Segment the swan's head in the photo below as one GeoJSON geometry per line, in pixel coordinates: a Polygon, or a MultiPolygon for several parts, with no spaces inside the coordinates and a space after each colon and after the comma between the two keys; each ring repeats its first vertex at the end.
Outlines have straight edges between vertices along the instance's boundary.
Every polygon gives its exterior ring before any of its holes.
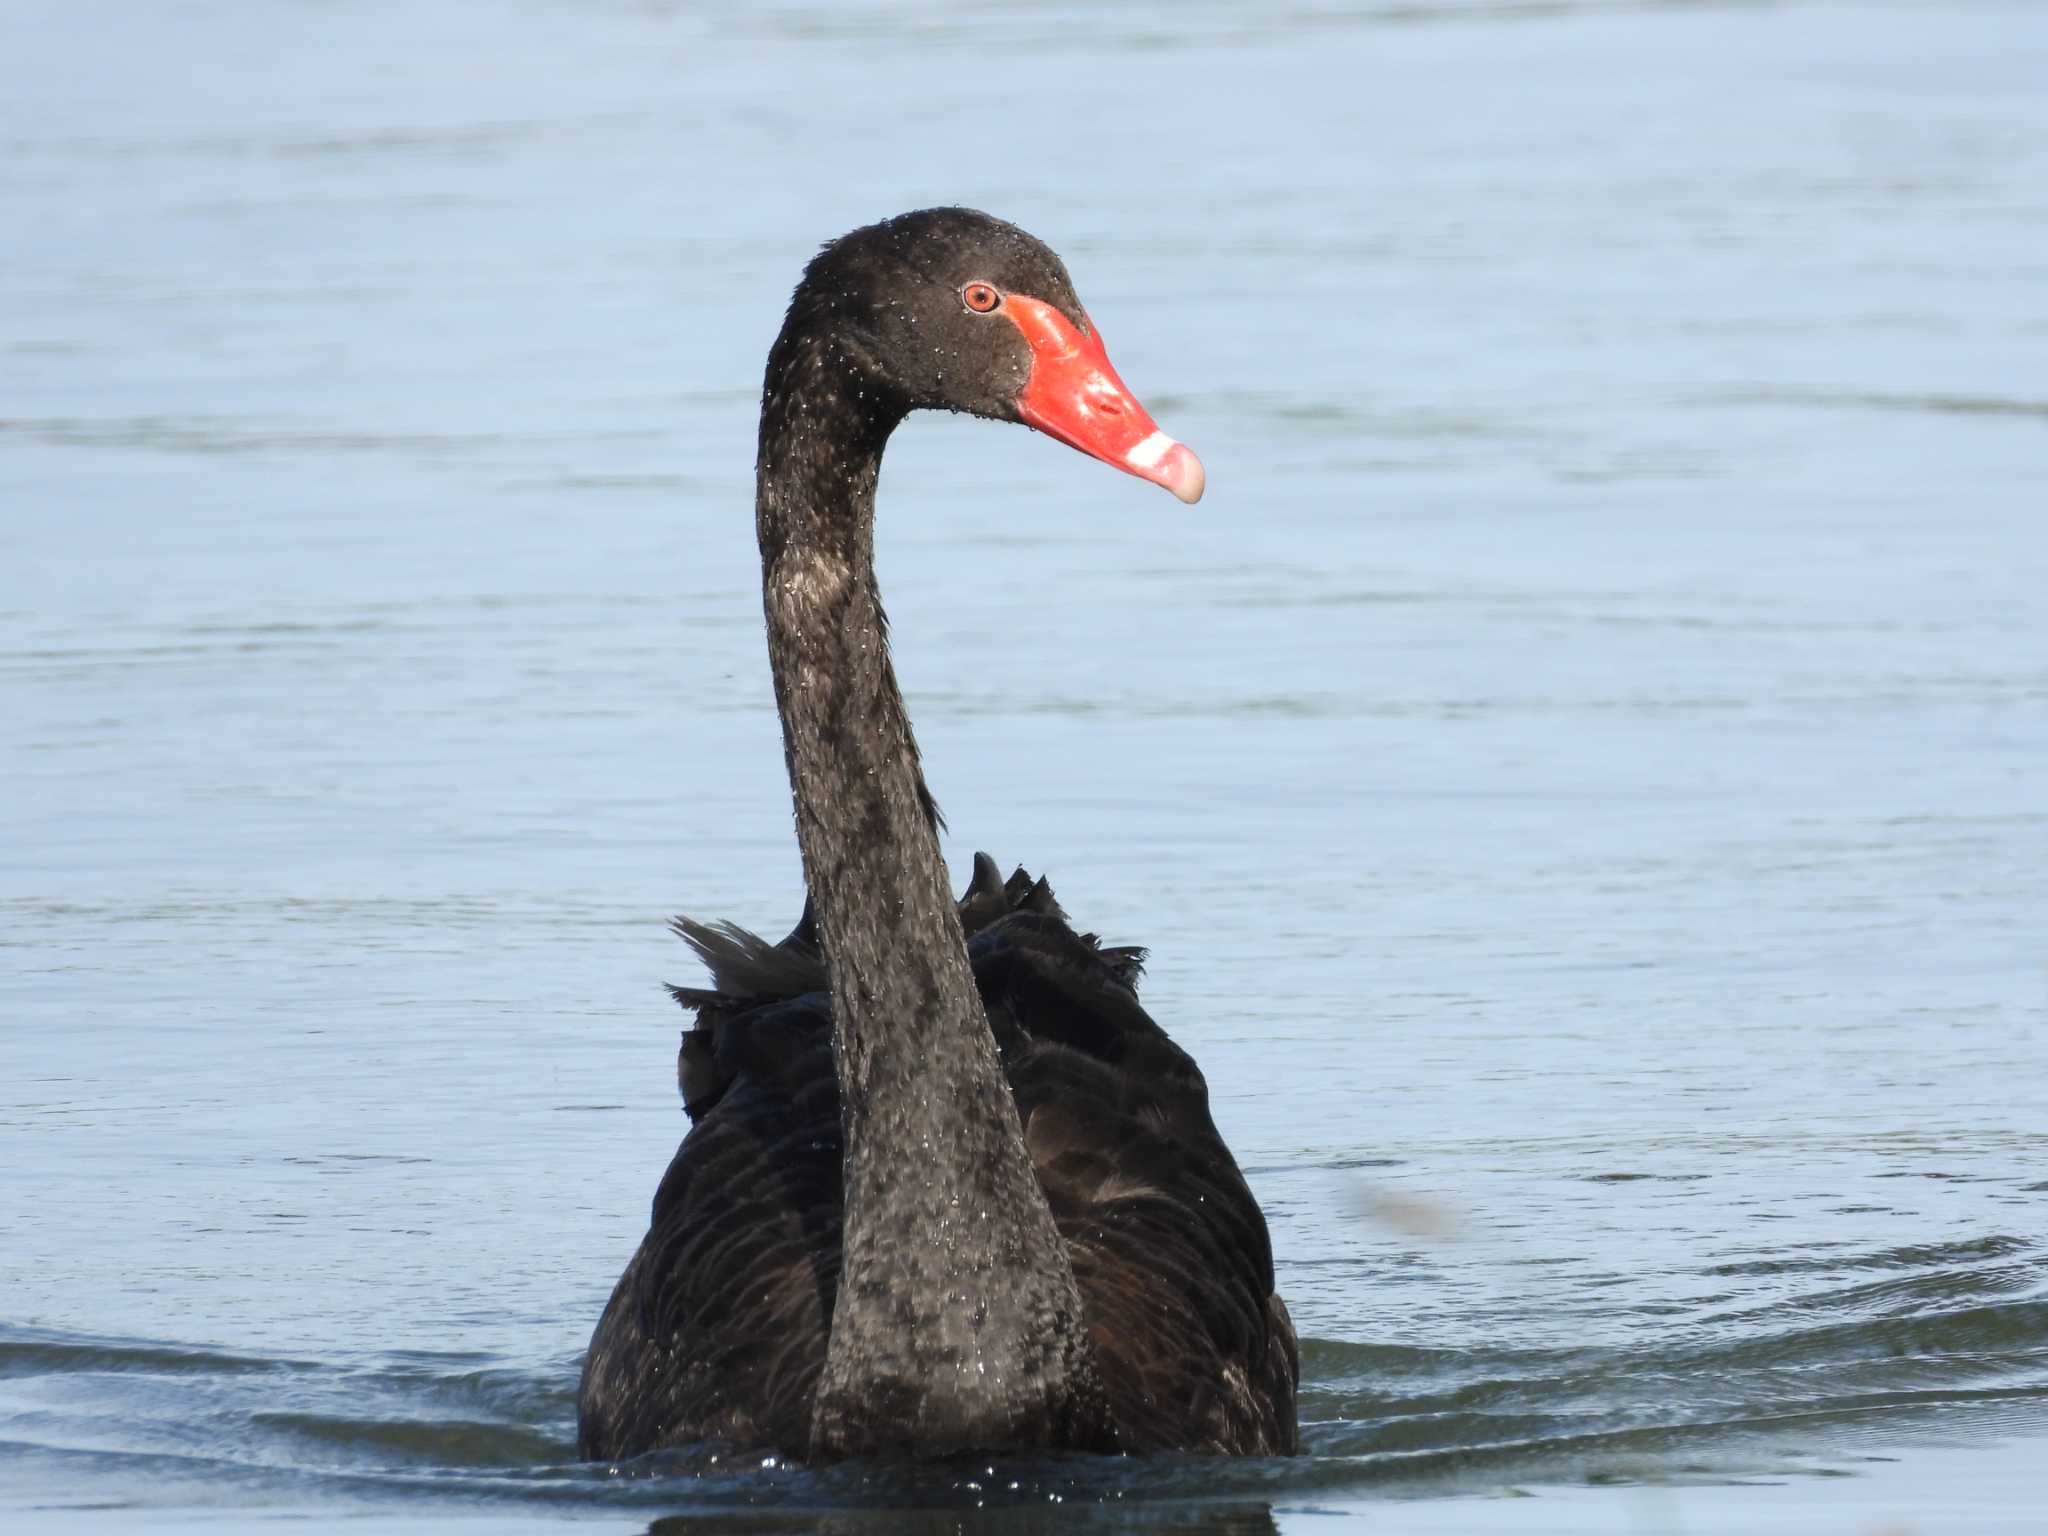
{"type": "Polygon", "coordinates": [[[1115,371],[1060,259],[1043,243],[1013,225],[971,209],[941,208],[910,213],[855,231],[828,244],[808,267],[791,313],[827,323],[862,353],[862,367],[908,409],[945,409],[1029,425],[1121,470],[1159,484],[1188,504],[1200,499],[1206,482],[1202,464],[1190,449],[1163,433],[1115,371]]]}

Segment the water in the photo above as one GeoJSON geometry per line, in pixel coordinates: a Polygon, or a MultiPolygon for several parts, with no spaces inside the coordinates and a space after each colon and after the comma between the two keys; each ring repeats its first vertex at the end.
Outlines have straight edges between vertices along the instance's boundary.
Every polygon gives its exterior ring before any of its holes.
{"type": "Polygon", "coordinates": [[[1281,1529],[2032,1530],[2048,1393],[2048,1051],[2043,1044],[2048,882],[2048,14],[2032,4],[1317,4],[1257,17],[1237,7],[195,4],[10,7],[0,21],[0,634],[7,794],[0,796],[0,1500],[9,1529],[234,1525],[347,1514],[356,1530],[567,1517],[625,1530],[1281,1529]],[[615,1472],[573,1464],[577,1359],[677,1136],[669,912],[787,924],[799,882],[760,636],[748,502],[759,364],[801,260],[820,239],[887,212],[952,199],[1005,213],[1063,251],[1126,379],[1211,468],[1199,509],[1013,428],[920,418],[890,450],[880,538],[901,668],[961,873],[976,846],[1047,870],[1079,921],[1154,950],[1147,1001],[1206,1065],[1219,1119],[1264,1202],[1306,1355],[1305,1456],[1290,1464],[1071,1464],[818,1471],[687,1459],[615,1472]]]}

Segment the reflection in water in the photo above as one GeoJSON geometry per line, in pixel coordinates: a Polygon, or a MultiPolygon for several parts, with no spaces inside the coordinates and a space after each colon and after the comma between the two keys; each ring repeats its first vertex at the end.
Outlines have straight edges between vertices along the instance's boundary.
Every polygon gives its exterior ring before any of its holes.
{"type": "Polygon", "coordinates": [[[1196,1504],[1116,1507],[1045,1504],[964,1510],[883,1508],[859,1511],[689,1514],[662,1517],[648,1527],[649,1536],[794,1536],[815,1532],[825,1536],[1017,1536],[1048,1536],[1084,1525],[1093,1530],[1159,1533],[1163,1536],[1271,1536],[1277,1529],[1270,1506],[1262,1505],[1196,1504]]]}

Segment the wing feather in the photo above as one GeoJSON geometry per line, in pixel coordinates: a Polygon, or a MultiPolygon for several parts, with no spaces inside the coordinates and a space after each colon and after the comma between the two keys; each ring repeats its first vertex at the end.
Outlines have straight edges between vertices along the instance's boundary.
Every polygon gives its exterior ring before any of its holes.
{"type": "MultiPolygon", "coordinates": [[[[1212,1121],[1203,1075],[1137,1002],[1143,949],[1105,946],[1068,926],[1049,885],[1020,869],[1005,881],[983,854],[960,908],[977,983],[1025,1127],[1027,1148],[1070,1253],[1125,1449],[1285,1455],[1295,1451],[1298,1356],[1291,1320],[1275,1289],[1264,1216],[1212,1121]]],[[[712,974],[711,989],[671,989],[697,1016],[679,1055],[679,1081],[693,1124],[657,1189],[648,1232],[618,1284],[591,1343],[580,1400],[583,1454],[604,1460],[711,1439],[804,1454],[839,1274],[842,1144],[825,975],[808,915],[777,945],[731,925],[675,924],[712,974]]]]}

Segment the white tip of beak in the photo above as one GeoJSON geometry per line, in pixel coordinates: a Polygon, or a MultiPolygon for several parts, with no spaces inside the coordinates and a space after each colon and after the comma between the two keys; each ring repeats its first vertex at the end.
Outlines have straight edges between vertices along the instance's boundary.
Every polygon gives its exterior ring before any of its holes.
{"type": "Polygon", "coordinates": [[[1159,431],[1155,431],[1128,452],[1125,461],[1132,471],[1169,489],[1184,503],[1192,504],[1200,500],[1206,485],[1205,471],[1198,457],[1185,445],[1159,431]]]}
{"type": "Polygon", "coordinates": [[[1183,444],[1175,442],[1159,467],[1161,481],[1182,503],[1191,504],[1198,502],[1204,493],[1206,482],[1205,470],[1199,458],[1183,444]]]}

